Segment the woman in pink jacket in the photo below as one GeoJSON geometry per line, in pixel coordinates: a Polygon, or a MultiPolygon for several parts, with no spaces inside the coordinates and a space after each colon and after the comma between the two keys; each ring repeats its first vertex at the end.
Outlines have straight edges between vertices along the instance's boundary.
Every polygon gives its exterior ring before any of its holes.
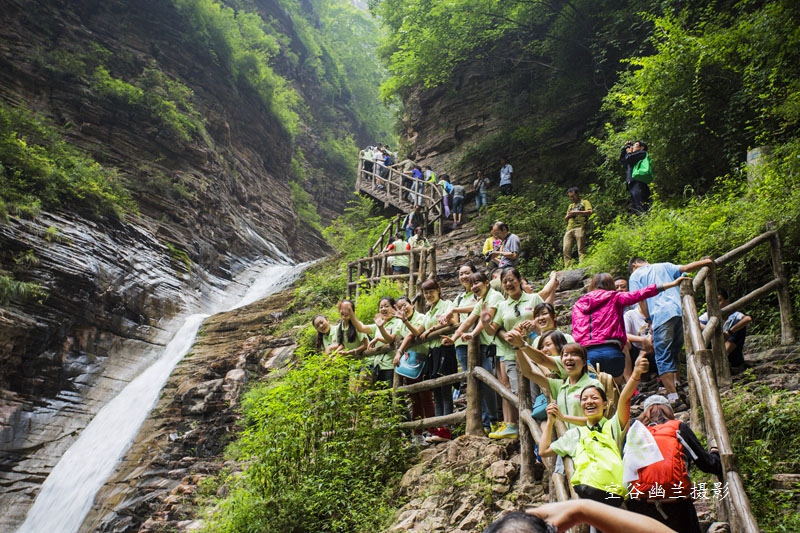
{"type": "Polygon", "coordinates": [[[686,277],[682,277],[658,287],[654,284],[634,292],[620,292],[615,290],[613,277],[607,273],[600,273],[593,277],[589,286],[589,292],[581,297],[575,304],[572,311],[572,334],[575,340],[587,349],[588,362],[596,369],[614,376],[615,380],[621,384],[624,380],[622,376],[625,364],[625,356],[622,350],[627,340],[623,317],[625,307],[649,298],[664,290],[677,286],[686,277]]]}

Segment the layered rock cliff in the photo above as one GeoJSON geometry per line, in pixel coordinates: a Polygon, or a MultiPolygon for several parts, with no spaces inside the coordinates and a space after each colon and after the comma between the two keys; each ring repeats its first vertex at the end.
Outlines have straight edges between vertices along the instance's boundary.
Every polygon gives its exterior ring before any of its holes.
{"type": "MultiPolygon", "coordinates": [[[[323,217],[339,211],[348,198],[348,179],[325,158],[319,126],[336,122],[342,136],[364,138],[366,128],[356,119],[347,94],[330,104],[323,117],[316,114],[319,87],[308,71],[295,65],[331,59],[327,50],[311,50],[298,35],[296,23],[278,1],[234,2],[235,7],[261,13],[262,27],[283,36],[274,59],[274,69],[304,101],[298,131],[291,134],[273,107],[220,57],[220,48],[203,43],[179,2],[86,0],[73,2],[1,0],[4,23],[0,27],[0,91],[4,104],[23,107],[49,123],[64,139],[110,170],[115,169],[138,208],[122,217],[99,215],[68,205],[0,220],[0,271],[10,272],[16,280],[39,284],[47,295],[37,299],[14,299],[0,306],[0,529],[8,530],[21,520],[50,469],[98,409],[155,358],[173,330],[169,317],[201,308],[255,261],[280,262],[307,260],[325,255],[330,249],[309,221],[298,216],[298,198],[290,180],[309,190],[323,217]],[[162,98],[152,105],[132,100],[141,91],[162,98]],[[311,160],[298,169],[296,157],[300,150],[311,160]]],[[[218,10],[217,3],[200,3],[218,10]]]]}

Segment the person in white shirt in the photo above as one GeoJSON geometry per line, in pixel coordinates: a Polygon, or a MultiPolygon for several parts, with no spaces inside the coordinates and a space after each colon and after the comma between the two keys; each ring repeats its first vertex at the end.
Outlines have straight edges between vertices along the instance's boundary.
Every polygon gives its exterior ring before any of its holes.
{"type": "Polygon", "coordinates": [[[501,159],[500,162],[501,165],[499,187],[500,185],[500,193],[504,195],[508,195],[512,194],[512,178],[513,168],[509,162],[505,159],[501,159]]]}

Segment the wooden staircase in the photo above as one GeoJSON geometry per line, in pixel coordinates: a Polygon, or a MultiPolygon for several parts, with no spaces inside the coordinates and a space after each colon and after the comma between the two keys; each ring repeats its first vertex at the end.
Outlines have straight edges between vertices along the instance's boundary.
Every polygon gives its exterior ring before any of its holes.
{"type": "Polygon", "coordinates": [[[385,208],[392,207],[402,213],[407,214],[413,211],[415,205],[421,205],[427,228],[432,225],[434,233],[441,235],[444,221],[443,192],[442,188],[437,184],[411,178],[411,176],[394,167],[385,167],[383,163],[368,161],[363,151],[359,153],[359,158],[355,189],[359,193],[368,195],[383,204],[385,208]]]}

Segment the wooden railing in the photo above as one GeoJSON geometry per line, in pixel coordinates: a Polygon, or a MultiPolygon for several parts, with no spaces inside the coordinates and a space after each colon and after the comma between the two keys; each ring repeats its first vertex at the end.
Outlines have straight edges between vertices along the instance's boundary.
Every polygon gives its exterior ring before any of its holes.
{"type": "Polygon", "coordinates": [[[371,247],[368,254],[369,257],[376,255],[384,250],[389,243],[391,243],[396,233],[403,233],[404,229],[403,225],[405,220],[405,216],[401,214],[392,218],[376,241],[371,247]]]}
{"type": "Polygon", "coordinates": [[[693,407],[691,414],[692,427],[699,432],[705,431],[706,435],[715,442],[720,454],[724,475],[730,497],[718,502],[718,515],[730,522],[732,531],[752,533],[759,531],[751,510],[749,500],[736,467],[735,459],[721,405],[719,390],[730,386],[731,381],[729,365],[722,328],[728,315],[747,304],[773,291],[777,291],[781,318],[781,343],[786,344],[794,342],[795,337],[791,319],[791,311],[787,280],[783,271],[780,240],[776,231],[769,231],[756,237],[747,243],[718,257],[708,266],[702,268],[694,279],[684,281],[681,287],[681,298],[683,314],[684,342],[686,348],[690,401],[693,407]],[[774,279],[721,309],[717,300],[717,268],[742,256],[763,243],[769,243],[772,268],[774,279]],[[708,316],[708,322],[703,330],[699,321],[695,292],[703,287],[708,316]]]}
{"type": "Polygon", "coordinates": [[[356,298],[362,288],[371,288],[378,284],[381,279],[397,280],[405,283],[406,293],[412,299],[417,295],[418,285],[432,274],[436,274],[436,252],[434,247],[425,247],[409,250],[378,253],[349,263],[347,290],[348,298],[356,298]],[[389,263],[389,258],[408,256],[409,272],[404,274],[394,274],[389,263]]]}
{"type": "MultiPolygon", "coordinates": [[[[534,465],[535,461],[534,444],[539,446],[543,438],[542,424],[532,418],[531,409],[532,401],[528,379],[519,378],[517,395],[498,380],[495,376],[480,365],[480,355],[479,338],[475,337],[469,342],[467,354],[467,370],[458,373],[401,386],[399,376],[395,374],[394,389],[397,394],[411,394],[431,390],[448,384],[456,385],[466,381],[466,409],[452,414],[413,420],[400,424],[403,429],[418,429],[455,424],[465,422],[465,435],[484,436],[481,415],[481,399],[480,382],[484,383],[501,398],[516,406],[519,412],[519,421],[518,428],[520,444],[520,480],[523,485],[534,482],[534,465]]],[[[545,467],[548,472],[551,485],[551,501],[563,501],[577,497],[569,481],[574,470],[571,458],[564,457],[565,474],[555,473],[555,458],[545,458],[545,467]]],[[[440,330],[423,341],[418,341],[410,345],[420,344],[450,333],[453,327],[440,330]]],[[[556,433],[560,436],[566,432],[566,425],[561,421],[557,421],[556,433]]],[[[380,353],[393,350],[393,347],[384,347],[367,354],[380,353]]]]}
{"type": "Polygon", "coordinates": [[[442,235],[444,213],[442,188],[437,184],[422,180],[415,179],[399,170],[392,167],[386,167],[383,163],[367,161],[362,150],[359,154],[358,167],[356,181],[356,191],[365,193],[384,202],[385,206],[391,205],[405,213],[410,212],[416,204],[421,205],[426,227],[432,225],[436,234],[442,235]],[[373,164],[371,172],[365,168],[366,161],[373,164]]]}

